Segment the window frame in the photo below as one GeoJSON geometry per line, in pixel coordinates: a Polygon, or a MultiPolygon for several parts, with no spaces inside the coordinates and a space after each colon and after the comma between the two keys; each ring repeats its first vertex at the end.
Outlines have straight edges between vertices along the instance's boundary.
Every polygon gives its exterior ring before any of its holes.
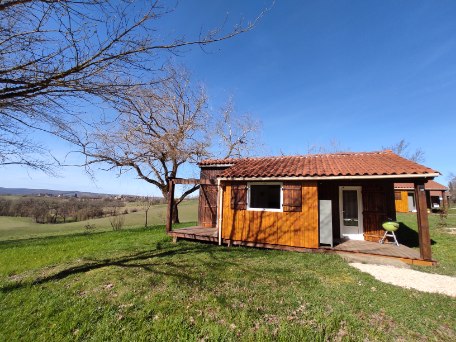
{"type": "Polygon", "coordinates": [[[248,182],[247,185],[247,210],[249,211],[276,212],[283,212],[283,182],[248,182]],[[279,185],[280,187],[280,205],[279,203],[280,208],[279,209],[269,208],[253,208],[250,206],[251,192],[251,186],[253,185],[279,185]]]}

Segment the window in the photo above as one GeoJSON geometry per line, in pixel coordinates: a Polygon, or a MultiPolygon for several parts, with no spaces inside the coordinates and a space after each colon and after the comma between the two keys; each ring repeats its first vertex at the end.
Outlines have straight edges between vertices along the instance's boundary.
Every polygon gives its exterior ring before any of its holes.
{"type": "Polygon", "coordinates": [[[255,210],[282,211],[282,183],[249,183],[248,186],[248,209],[255,210]]]}

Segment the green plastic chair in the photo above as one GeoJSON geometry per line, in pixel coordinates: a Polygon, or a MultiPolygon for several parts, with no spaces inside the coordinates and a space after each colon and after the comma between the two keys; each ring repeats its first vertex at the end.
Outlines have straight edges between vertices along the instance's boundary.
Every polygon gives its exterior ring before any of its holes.
{"type": "Polygon", "coordinates": [[[386,238],[388,237],[392,237],[394,240],[396,245],[399,246],[395,233],[399,228],[399,226],[400,226],[398,222],[391,221],[387,221],[383,223],[382,226],[385,231],[385,233],[381,240],[380,239],[379,243],[383,244],[386,238]]]}

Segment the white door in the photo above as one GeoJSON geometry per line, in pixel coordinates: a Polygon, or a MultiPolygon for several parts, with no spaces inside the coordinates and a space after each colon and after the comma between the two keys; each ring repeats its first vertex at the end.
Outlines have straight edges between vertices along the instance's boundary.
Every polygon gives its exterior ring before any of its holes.
{"type": "Polygon", "coordinates": [[[416,212],[416,207],[415,202],[414,193],[410,192],[408,194],[408,210],[411,212],[416,212]]]}
{"type": "Polygon", "coordinates": [[[340,220],[340,230],[341,238],[346,238],[354,240],[364,240],[363,231],[362,206],[361,186],[341,186],[339,189],[339,198],[340,220]]]}

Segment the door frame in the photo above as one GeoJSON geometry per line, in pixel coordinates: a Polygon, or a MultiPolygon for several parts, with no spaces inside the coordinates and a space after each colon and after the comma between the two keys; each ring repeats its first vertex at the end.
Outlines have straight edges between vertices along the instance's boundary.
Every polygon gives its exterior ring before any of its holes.
{"type": "Polygon", "coordinates": [[[339,186],[339,206],[340,228],[340,238],[347,238],[351,240],[364,240],[363,214],[362,195],[362,186],[339,186]],[[358,223],[359,223],[358,227],[360,232],[357,234],[344,234],[343,230],[344,226],[343,222],[343,190],[357,190],[358,208],[358,223]]]}
{"type": "Polygon", "coordinates": [[[407,193],[407,202],[408,212],[416,212],[416,203],[415,194],[413,192],[409,191],[407,193]],[[412,207],[410,207],[410,202],[409,204],[410,198],[412,198],[412,207]]]}

